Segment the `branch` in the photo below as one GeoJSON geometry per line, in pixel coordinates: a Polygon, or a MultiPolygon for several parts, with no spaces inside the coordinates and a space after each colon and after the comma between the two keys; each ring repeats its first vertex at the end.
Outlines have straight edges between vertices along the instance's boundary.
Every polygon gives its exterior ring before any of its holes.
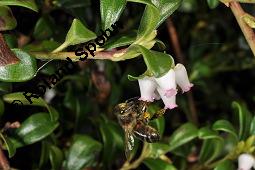
{"type": "Polygon", "coordinates": [[[15,64],[19,62],[19,60],[15,55],[10,49],[6,43],[2,34],[0,32],[0,66],[4,66],[10,64],[15,64]]]}
{"type": "Polygon", "coordinates": [[[253,53],[254,57],[255,57],[255,35],[253,30],[246,24],[242,18],[246,13],[244,11],[241,6],[238,2],[232,1],[233,2],[229,2],[229,6],[231,9],[241,29],[251,49],[253,53]]]}
{"type": "MultiPolygon", "coordinates": [[[[40,59],[53,59],[64,60],[68,57],[73,60],[76,61],[78,61],[80,57],[75,55],[75,52],[57,52],[53,53],[47,52],[31,52],[29,53],[35,57],[35,58],[40,59]]],[[[118,56],[122,55],[123,54],[128,50],[126,49],[119,49],[121,50],[105,51],[97,51],[96,50],[94,58],[90,53],[87,59],[98,59],[105,60],[105,59],[114,61],[118,61],[118,56]]]]}
{"type": "Polygon", "coordinates": [[[9,164],[5,156],[1,147],[0,145],[0,169],[3,170],[9,170],[10,168],[9,164]]]}

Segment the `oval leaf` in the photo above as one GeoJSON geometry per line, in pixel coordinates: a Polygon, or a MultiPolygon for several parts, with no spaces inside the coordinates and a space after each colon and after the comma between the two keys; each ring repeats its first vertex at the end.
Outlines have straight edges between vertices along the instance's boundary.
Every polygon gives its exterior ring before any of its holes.
{"type": "Polygon", "coordinates": [[[184,144],[189,142],[198,136],[198,130],[196,126],[195,126],[191,123],[186,123],[176,130],[172,135],[169,140],[170,150],[173,150],[178,147],[184,144]]]}
{"type": "Polygon", "coordinates": [[[20,6],[31,9],[32,10],[36,12],[38,11],[38,9],[34,1],[35,0],[1,0],[0,2],[0,6],[5,5],[9,5],[9,6],[13,5],[14,6],[20,6]]]}
{"type": "Polygon", "coordinates": [[[65,42],[59,47],[53,52],[60,51],[70,45],[74,45],[87,42],[91,40],[96,38],[96,34],[88,29],[82,24],[80,20],[76,19],[74,19],[70,28],[66,36],[65,42]]]}
{"type": "Polygon", "coordinates": [[[100,8],[102,24],[102,29],[104,30],[108,28],[118,20],[124,9],[126,4],[126,0],[100,0],[100,8]]]}
{"type": "Polygon", "coordinates": [[[47,113],[36,113],[27,118],[21,125],[20,128],[15,129],[15,131],[11,138],[11,140],[14,144],[16,148],[19,147],[37,142],[41,140],[50,134],[57,128],[59,124],[56,122],[51,121],[50,115],[47,113]]]}
{"type": "Polygon", "coordinates": [[[1,132],[0,136],[4,142],[3,144],[3,148],[8,150],[8,154],[9,158],[13,157],[14,156],[16,152],[16,148],[10,139],[6,136],[4,136],[1,132]]]}
{"type": "Polygon", "coordinates": [[[160,159],[155,159],[149,158],[147,159],[146,159],[142,162],[151,170],[176,170],[176,168],[172,165],[160,159]]]}
{"type": "Polygon", "coordinates": [[[226,120],[219,120],[217,121],[213,124],[212,129],[219,131],[223,131],[228,133],[231,134],[238,142],[238,136],[236,132],[236,130],[230,122],[226,120]]]}
{"type": "Polygon", "coordinates": [[[97,141],[88,136],[82,135],[76,135],[74,139],[74,141],[69,150],[69,152],[67,156],[67,160],[66,167],[65,169],[70,170],[80,170],[81,168],[85,168],[89,166],[91,166],[94,161],[95,158],[100,151],[102,147],[102,145],[97,141]]]}
{"type": "MultiPolygon", "coordinates": [[[[0,6],[0,31],[12,30],[13,29],[17,26],[17,23],[15,18],[12,13],[11,9],[7,6],[0,6]]],[[[1,0],[0,2],[1,4],[1,0]]]]}
{"type": "Polygon", "coordinates": [[[16,56],[20,59],[20,62],[16,64],[13,64],[4,66],[0,66],[0,79],[1,81],[10,82],[23,82],[29,80],[33,78],[36,72],[37,68],[36,63],[36,59],[25,52],[21,50],[17,49],[13,49],[15,50],[12,50],[16,56]]]}
{"type": "Polygon", "coordinates": [[[51,146],[50,147],[49,152],[49,156],[52,167],[53,170],[57,170],[61,169],[62,164],[64,157],[63,152],[57,147],[53,145],[51,146]]]}

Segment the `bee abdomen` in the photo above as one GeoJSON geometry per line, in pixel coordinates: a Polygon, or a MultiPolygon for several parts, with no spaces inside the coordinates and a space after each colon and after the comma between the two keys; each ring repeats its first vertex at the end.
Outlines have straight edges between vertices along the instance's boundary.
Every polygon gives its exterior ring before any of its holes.
{"type": "Polygon", "coordinates": [[[135,137],[136,137],[141,140],[144,141],[151,143],[156,142],[160,140],[160,136],[156,129],[152,128],[151,126],[140,123],[138,123],[134,128],[134,133],[135,137]]]}

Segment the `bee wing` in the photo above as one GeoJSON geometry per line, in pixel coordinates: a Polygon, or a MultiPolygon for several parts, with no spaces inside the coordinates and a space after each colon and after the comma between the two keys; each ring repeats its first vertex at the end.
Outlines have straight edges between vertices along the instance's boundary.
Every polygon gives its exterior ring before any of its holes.
{"type": "Polygon", "coordinates": [[[134,138],[131,132],[127,131],[125,131],[125,154],[127,159],[129,160],[131,159],[130,155],[131,157],[131,151],[133,150],[134,146],[134,138]]]}

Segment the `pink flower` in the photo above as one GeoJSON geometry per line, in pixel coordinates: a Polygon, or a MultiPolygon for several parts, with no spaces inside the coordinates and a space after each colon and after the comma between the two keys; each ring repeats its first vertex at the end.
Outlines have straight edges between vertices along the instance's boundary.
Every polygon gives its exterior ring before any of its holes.
{"type": "Polygon", "coordinates": [[[148,102],[152,102],[155,100],[159,100],[160,98],[163,100],[166,109],[172,109],[176,107],[177,107],[176,100],[177,89],[176,86],[179,85],[183,92],[188,92],[193,85],[193,84],[189,82],[188,76],[185,68],[182,64],[178,64],[173,68],[175,69],[170,69],[167,73],[160,77],[154,78],[156,77],[150,77],[146,76],[143,78],[138,80],[140,89],[141,96],[139,100],[148,101],[148,102]]]}
{"type": "Polygon", "coordinates": [[[147,101],[152,102],[153,102],[154,98],[155,98],[154,94],[155,88],[156,90],[157,85],[153,79],[154,78],[148,77],[147,76],[142,79],[140,79],[138,80],[141,96],[139,100],[147,101]]]}
{"type": "Polygon", "coordinates": [[[187,72],[184,66],[185,65],[179,64],[177,64],[174,69],[176,80],[177,85],[182,89],[183,93],[188,91],[192,88],[190,87],[194,87],[193,86],[192,82],[191,84],[188,78],[187,72]]]}

